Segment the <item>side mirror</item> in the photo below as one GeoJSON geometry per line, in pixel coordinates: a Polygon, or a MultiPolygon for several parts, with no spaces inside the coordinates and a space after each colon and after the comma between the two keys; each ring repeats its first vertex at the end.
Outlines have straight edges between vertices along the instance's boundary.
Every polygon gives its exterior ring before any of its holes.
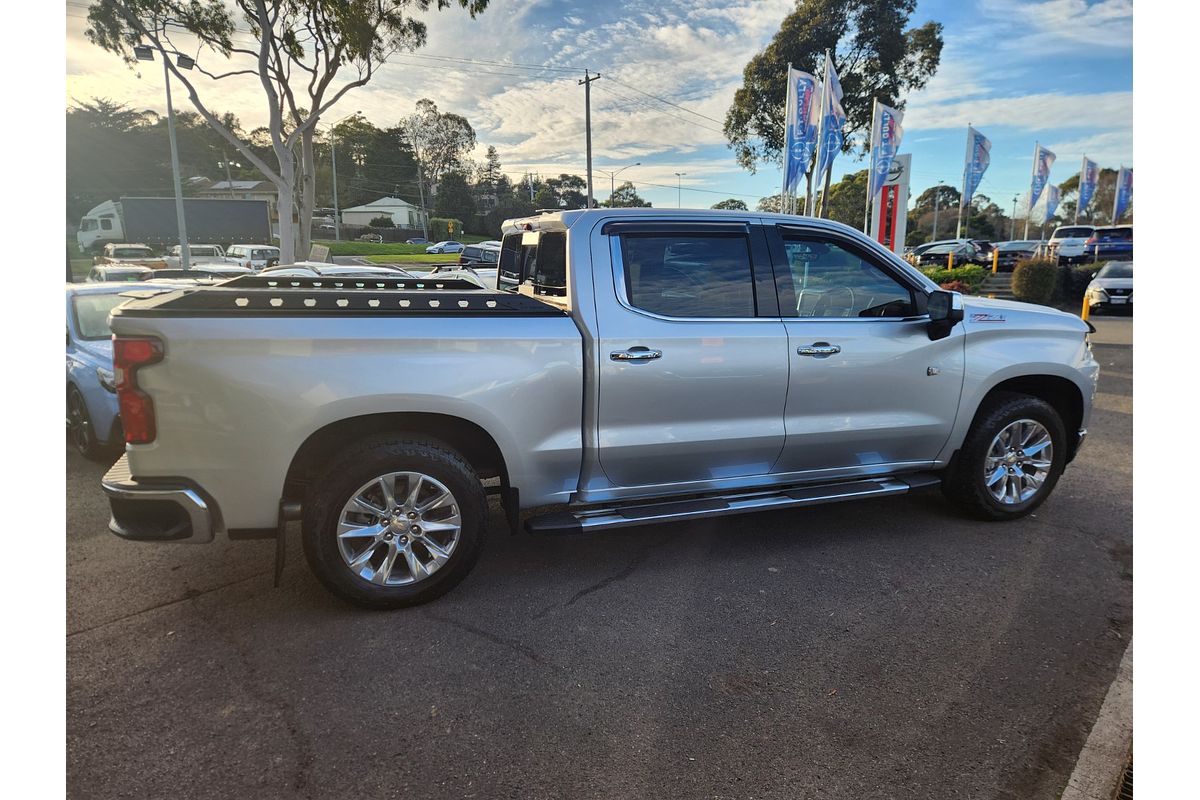
{"type": "Polygon", "coordinates": [[[928,332],[930,340],[937,340],[947,337],[954,326],[964,318],[963,302],[961,293],[942,290],[937,290],[930,294],[928,299],[927,308],[930,319],[928,332]]]}

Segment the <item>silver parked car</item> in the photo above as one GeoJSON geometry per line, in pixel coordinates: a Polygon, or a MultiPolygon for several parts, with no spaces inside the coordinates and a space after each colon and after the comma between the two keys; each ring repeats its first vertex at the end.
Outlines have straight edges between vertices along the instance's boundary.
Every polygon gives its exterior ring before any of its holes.
{"type": "Polygon", "coordinates": [[[692,210],[593,209],[549,213],[505,222],[497,289],[313,285],[197,289],[124,304],[113,311],[114,357],[128,395],[127,453],[102,481],[112,501],[112,532],[136,540],[208,542],[217,537],[283,536],[289,520],[300,520],[307,562],[330,590],[363,606],[390,607],[428,602],[466,577],[480,553],[489,516],[487,491],[496,491],[513,528],[524,510],[553,506],[525,520],[531,533],[565,534],[894,495],[937,485],[961,511],[983,520],[1022,518],[1045,501],[1084,440],[1098,374],[1082,319],[1050,308],[946,292],[869,237],[838,223],[806,217],[692,210]]]}
{"type": "Polygon", "coordinates": [[[1091,313],[1114,311],[1133,313],[1133,262],[1109,262],[1093,275],[1093,279],[1087,287],[1085,296],[1091,313]]]}

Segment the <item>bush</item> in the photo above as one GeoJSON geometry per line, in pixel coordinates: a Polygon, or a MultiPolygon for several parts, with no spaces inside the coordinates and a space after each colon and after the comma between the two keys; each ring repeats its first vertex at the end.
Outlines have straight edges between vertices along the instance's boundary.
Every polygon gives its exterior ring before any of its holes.
{"type": "Polygon", "coordinates": [[[454,240],[462,236],[464,230],[462,221],[457,219],[443,218],[431,218],[429,221],[429,237],[432,242],[448,240],[454,240]]]}
{"type": "Polygon", "coordinates": [[[989,274],[989,270],[980,265],[968,265],[951,270],[935,267],[921,269],[922,273],[939,285],[950,282],[956,282],[965,285],[969,294],[978,290],[989,274]]]}
{"type": "Polygon", "coordinates": [[[972,293],[972,287],[968,284],[958,280],[952,280],[940,284],[940,288],[944,290],[962,293],[972,293]]]}
{"type": "Polygon", "coordinates": [[[1015,298],[1021,301],[1045,305],[1050,303],[1055,293],[1059,278],[1059,268],[1054,261],[1047,259],[1031,259],[1018,261],[1014,268],[1012,280],[1012,292],[1015,298]]]}
{"type": "Polygon", "coordinates": [[[1101,262],[1061,267],[1053,300],[1056,304],[1066,306],[1075,306],[1081,304],[1088,285],[1092,279],[1092,275],[1097,272],[1104,266],[1105,262],[1101,262]]]}
{"type": "Polygon", "coordinates": [[[370,220],[369,227],[376,228],[394,228],[395,226],[393,219],[390,215],[381,215],[370,220]]]}

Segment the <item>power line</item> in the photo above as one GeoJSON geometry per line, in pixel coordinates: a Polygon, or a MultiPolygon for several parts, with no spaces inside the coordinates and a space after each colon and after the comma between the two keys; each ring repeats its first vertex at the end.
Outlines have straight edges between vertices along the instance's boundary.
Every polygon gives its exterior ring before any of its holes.
{"type": "Polygon", "coordinates": [[[679,104],[646,92],[622,81],[615,78],[610,78],[613,82],[646,96],[657,101],[710,121],[714,122],[720,125],[724,124],[722,120],[718,120],[687,108],[679,104]]]}

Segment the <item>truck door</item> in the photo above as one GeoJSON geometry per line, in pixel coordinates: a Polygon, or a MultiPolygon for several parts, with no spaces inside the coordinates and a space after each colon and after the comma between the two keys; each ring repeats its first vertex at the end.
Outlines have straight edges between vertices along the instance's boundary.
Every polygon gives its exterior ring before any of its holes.
{"type": "Polygon", "coordinates": [[[921,284],[882,257],[842,234],[799,225],[774,228],[771,247],[791,366],[785,415],[786,441],[776,472],[814,472],[827,477],[876,474],[906,467],[917,468],[934,459],[952,432],[963,382],[964,356],[961,324],[945,339],[930,341],[921,284]]]}
{"type": "Polygon", "coordinates": [[[700,224],[685,222],[609,222],[604,227],[612,260],[612,290],[602,269],[596,269],[598,393],[597,416],[599,460],[604,473],[616,487],[712,482],[768,474],[779,456],[784,442],[783,412],[787,389],[786,336],[774,294],[765,236],[760,226],[745,224],[700,224]]]}

